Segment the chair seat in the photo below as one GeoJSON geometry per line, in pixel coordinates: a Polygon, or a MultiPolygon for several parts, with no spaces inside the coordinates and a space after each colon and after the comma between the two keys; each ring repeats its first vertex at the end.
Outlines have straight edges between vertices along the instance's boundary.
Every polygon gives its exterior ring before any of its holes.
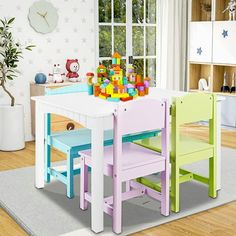
{"type": "MultiPolygon", "coordinates": [[[[205,150],[213,148],[214,146],[208,143],[201,140],[197,139],[187,136],[181,135],[180,138],[180,142],[179,151],[180,155],[184,155],[194,153],[203,150],[205,150]]],[[[135,141],[134,143],[158,152],[161,152],[161,135],[158,136],[149,138],[143,140],[135,141]]],[[[170,146],[170,152],[171,150],[171,144],[170,146]]]]}
{"type": "MultiPolygon", "coordinates": [[[[77,130],[76,130],[60,132],[54,133],[50,135],[51,139],[51,145],[56,147],[61,145],[66,147],[69,149],[77,146],[81,146],[82,147],[87,146],[91,144],[91,129],[81,128],[77,130]]],[[[109,130],[104,132],[104,139],[105,141],[112,140],[113,138],[113,134],[112,130],[109,130]]],[[[89,147],[86,148],[90,148],[90,145],[89,147]]]]}
{"type": "MultiPolygon", "coordinates": [[[[156,152],[149,149],[144,148],[138,145],[131,143],[126,143],[122,145],[123,153],[121,159],[122,157],[122,170],[125,170],[133,168],[150,164],[159,163],[163,163],[165,162],[165,158],[156,153],[156,152]]],[[[113,146],[109,146],[104,148],[104,164],[109,166],[113,166],[113,146]]],[[[79,152],[81,156],[83,156],[86,158],[91,159],[91,150],[86,150],[88,151],[83,151],[79,152]]],[[[164,164],[163,167],[164,169],[164,164]]]]}
{"type": "MultiPolygon", "coordinates": [[[[49,137],[49,144],[58,149],[63,151],[64,150],[71,150],[72,148],[76,149],[73,151],[77,152],[83,150],[90,149],[91,147],[91,129],[81,128],[77,130],[58,132],[52,133],[49,137]]],[[[123,138],[123,142],[131,142],[134,140],[155,136],[159,131],[155,130],[153,131],[133,134],[131,135],[125,135],[123,138]]],[[[104,146],[111,145],[113,144],[113,130],[106,130],[104,133],[104,146]]]]}

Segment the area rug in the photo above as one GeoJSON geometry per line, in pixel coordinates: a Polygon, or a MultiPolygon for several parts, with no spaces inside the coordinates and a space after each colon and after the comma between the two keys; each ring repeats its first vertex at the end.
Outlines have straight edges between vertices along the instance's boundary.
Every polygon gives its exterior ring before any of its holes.
{"type": "MultiPolygon", "coordinates": [[[[80,235],[86,236],[94,234],[90,230],[90,207],[86,212],[79,210],[79,177],[75,176],[75,185],[76,195],[74,199],[68,200],[65,194],[65,186],[57,181],[47,184],[44,189],[39,190],[34,187],[34,167],[28,167],[9,171],[0,172],[0,204],[26,231],[29,235],[46,236],[67,235],[65,236],[80,235]]],[[[164,217],[160,215],[160,203],[146,197],[141,197],[130,200],[123,203],[123,235],[126,235],[171,221],[224,204],[236,199],[236,150],[227,148],[222,148],[222,189],[219,193],[217,199],[212,199],[208,197],[208,191],[206,186],[202,184],[194,182],[189,182],[181,185],[181,212],[177,214],[173,213],[168,217],[164,217]]],[[[192,165],[188,165],[186,168],[197,171],[202,174],[208,175],[208,163],[204,161],[192,165]]],[[[105,215],[104,220],[105,228],[104,232],[98,235],[113,235],[111,230],[112,223],[111,218],[105,215]]],[[[106,195],[111,193],[111,179],[105,178],[106,195]]],[[[158,178],[158,176],[152,176],[152,178],[158,178]]]]}

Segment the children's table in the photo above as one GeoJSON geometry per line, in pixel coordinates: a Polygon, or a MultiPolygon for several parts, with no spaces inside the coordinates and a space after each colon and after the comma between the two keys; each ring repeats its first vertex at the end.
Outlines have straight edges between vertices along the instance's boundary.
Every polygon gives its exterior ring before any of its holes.
{"type": "MultiPolygon", "coordinates": [[[[103,221],[103,200],[104,194],[103,157],[104,147],[103,149],[104,136],[103,138],[104,130],[113,129],[113,114],[115,110],[120,103],[115,103],[100,99],[93,96],[90,96],[86,93],[75,93],[71,94],[48,96],[31,97],[36,103],[36,149],[35,172],[35,184],[36,188],[44,188],[44,161],[45,155],[44,151],[45,119],[45,113],[52,113],[67,117],[81,124],[85,127],[91,129],[91,143],[93,167],[91,174],[91,196],[92,200],[91,209],[91,227],[93,231],[97,233],[103,231],[104,226],[103,221]]],[[[218,96],[217,127],[217,138],[218,170],[217,189],[220,189],[221,177],[221,111],[221,104],[222,98],[218,96]]],[[[187,94],[186,92],[173,91],[156,88],[151,88],[148,96],[136,98],[139,99],[144,99],[148,98],[159,99],[164,98],[168,99],[170,104],[173,97],[183,96],[187,94]]]]}

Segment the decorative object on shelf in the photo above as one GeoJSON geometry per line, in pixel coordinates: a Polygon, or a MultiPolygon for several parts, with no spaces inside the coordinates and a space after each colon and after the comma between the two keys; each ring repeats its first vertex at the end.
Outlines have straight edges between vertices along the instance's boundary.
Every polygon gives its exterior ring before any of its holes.
{"type": "Polygon", "coordinates": [[[63,76],[65,76],[65,73],[61,73],[61,69],[60,64],[54,64],[53,71],[52,75],[50,72],[49,75],[50,76],[52,77],[52,81],[55,83],[63,83],[64,81],[63,76]]]}
{"type": "Polygon", "coordinates": [[[231,20],[235,21],[235,17],[236,5],[236,1],[234,0],[230,0],[228,3],[228,4],[227,8],[221,13],[225,13],[227,10],[229,14],[229,18],[230,22],[231,20]]]}
{"type": "Polygon", "coordinates": [[[228,37],[228,30],[223,29],[223,33],[222,34],[224,38],[228,37]]]}
{"type": "Polygon", "coordinates": [[[40,0],[33,3],[34,4],[30,7],[28,17],[29,22],[32,28],[37,32],[44,34],[52,32],[56,27],[58,22],[58,13],[56,8],[49,2],[44,0],[40,0]]]}
{"type": "Polygon", "coordinates": [[[203,52],[201,47],[199,48],[197,48],[197,54],[201,55],[202,53],[203,52]]]}
{"type": "Polygon", "coordinates": [[[38,84],[45,84],[47,79],[46,75],[42,73],[37,73],[35,76],[35,83],[38,84]]]}
{"type": "Polygon", "coordinates": [[[90,72],[89,71],[86,75],[87,79],[88,89],[88,93],[89,95],[93,95],[94,91],[93,87],[94,85],[93,81],[94,75],[94,73],[90,72]]]}
{"type": "Polygon", "coordinates": [[[8,80],[14,80],[19,73],[17,69],[19,61],[22,57],[23,51],[25,49],[31,51],[34,45],[23,46],[14,38],[11,29],[15,18],[7,19],[5,18],[0,20],[0,55],[1,53],[0,62],[0,86],[3,90],[10,98],[10,105],[0,105],[0,150],[7,151],[13,151],[22,149],[25,147],[24,132],[24,109],[23,105],[15,104],[15,99],[11,92],[6,88],[6,84],[8,80]]]}
{"type": "Polygon", "coordinates": [[[66,66],[66,68],[68,72],[66,76],[67,77],[69,81],[74,82],[80,82],[79,76],[78,72],[80,68],[80,63],[79,65],[78,59],[67,59],[66,66]]]}
{"type": "Polygon", "coordinates": [[[235,76],[235,72],[233,72],[232,79],[231,91],[229,92],[234,93],[236,92],[236,83],[235,76]]]}
{"type": "Polygon", "coordinates": [[[140,75],[134,75],[134,71],[129,60],[129,67],[128,65],[127,77],[123,76],[123,70],[120,66],[121,62],[121,57],[116,51],[112,57],[112,67],[109,72],[109,76],[108,76],[106,67],[104,65],[100,65],[97,69],[97,73],[98,82],[94,86],[94,96],[114,102],[124,101],[128,101],[133,99],[139,96],[146,96],[149,92],[149,86],[150,78],[147,77],[143,79],[140,75]],[[132,75],[130,78],[130,73],[132,75]]]}
{"type": "Polygon", "coordinates": [[[207,21],[210,21],[211,19],[211,4],[207,3],[201,3],[201,10],[205,13],[207,17],[207,21]]]}
{"type": "Polygon", "coordinates": [[[209,87],[207,83],[207,80],[203,78],[201,78],[198,83],[198,90],[201,91],[209,91],[209,87]]]}
{"type": "Polygon", "coordinates": [[[221,92],[230,92],[230,89],[227,83],[227,72],[224,72],[224,77],[223,86],[221,88],[221,92]]]}

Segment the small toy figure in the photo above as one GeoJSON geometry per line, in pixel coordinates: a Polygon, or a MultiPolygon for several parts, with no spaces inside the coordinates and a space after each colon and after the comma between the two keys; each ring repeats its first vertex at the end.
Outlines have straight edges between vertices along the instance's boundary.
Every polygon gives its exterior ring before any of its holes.
{"type": "Polygon", "coordinates": [[[80,82],[79,76],[78,72],[80,68],[80,63],[79,65],[78,59],[67,59],[66,68],[68,72],[66,76],[67,77],[69,81],[74,82],[80,82]]]}
{"type": "Polygon", "coordinates": [[[225,72],[224,75],[224,79],[223,86],[221,88],[221,92],[230,92],[230,89],[227,83],[227,72],[225,72]]]}
{"type": "Polygon", "coordinates": [[[88,93],[89,95],[93,95],[94,91],[93,87],[93,83],[94,73],[90,72],[89,71],[86,75],[87,79],[88,89],[88,93]]]}
{"type": "Polygon", "coordinates": [[[51,73],[53,74],[49,73],[49,76],[52,76],[52,79],[54,83],[63,83],[64,81],[63,76],[65,76],[65,73],[61,73],[61,69],[60,64],[54,64],[53,73],[51,73]]]}
{"type": "Polygon", "coordinates": [[[227,7],[222,13],[225,13],[227,10],[229,13],[229,20],[231,20],[235,21],[235,17],[236,5],[236,1],[234,0],[230,0],[227,7]]]}

